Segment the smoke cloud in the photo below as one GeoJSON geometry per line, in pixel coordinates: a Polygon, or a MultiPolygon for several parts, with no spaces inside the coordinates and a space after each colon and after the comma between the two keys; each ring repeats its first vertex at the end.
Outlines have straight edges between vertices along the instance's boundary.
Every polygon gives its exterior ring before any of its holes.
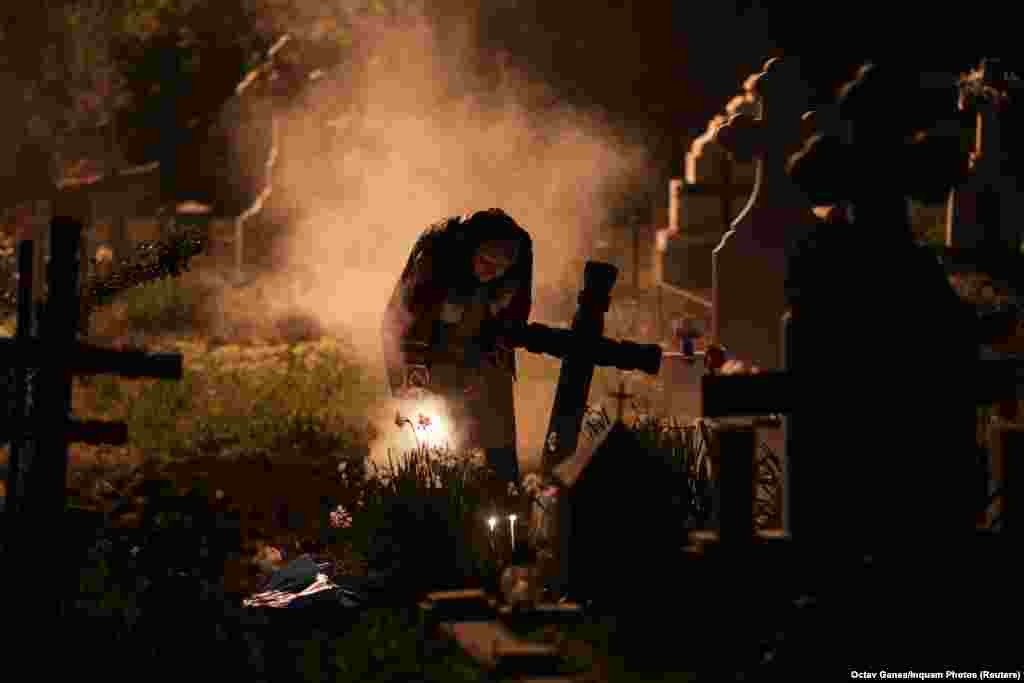
{"type": "MultiPolygon", "coordinates": [[[[593,233],[619,194],[643,175],[647,160],[644,150],[621,141],[621,137],[599,114],[562,106],[548,87],[476,47],[473,19],[441,28],[421,17],[383,19],[360,27],[353,44],[366,47],[343,71],[322,79],[281,120],[281,159],[274,187],[275,203],[293,208],[296,217],[280,255],[281,266],[309,268],[316,274],[311,288],[291,303],[330,329],[342,330],[367,362],[381,363],[380,328],[383,311],[417,236],[430,223],[453,214],[500,206],[533,236],[535,260],[533,320],[551,320],[548,291],[577,291],[593,233]]],[[[550,403],[533,406],[519,400],[519,432],[534,432],[528,424],[538,419],[546,425],[550,403]]],[[[382,433],[395,432],[393,408],[382,409],[382,433]]],[[[520,399],[528,389],[519,382],[520,399]]]]}

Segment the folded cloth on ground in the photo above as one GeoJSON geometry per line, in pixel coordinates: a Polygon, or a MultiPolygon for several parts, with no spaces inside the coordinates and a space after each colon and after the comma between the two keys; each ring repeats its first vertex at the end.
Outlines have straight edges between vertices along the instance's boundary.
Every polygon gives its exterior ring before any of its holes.
{"type": "Polygon", "coordinates": [[[379,581],[374,578],[329,576],[331,561],[319,562],[309,556],[303,556],[294,560],[274,573],[264,585],[260,591],[243,600],[243,606],[258,608],[296,608],[316,604],[334,602],[345,608],[357,608],[366,605],[370,600],[379,581]]]}
{"type": "Polygon", "coordinates": [[[272,573],[261,588],[262,592],[278,592],[299,593],[311,586],[316,582],[319,574],[326,574],[329,565],[325,562],[318,562],[308,555],[303,555],[287,563],[272,573]]]}

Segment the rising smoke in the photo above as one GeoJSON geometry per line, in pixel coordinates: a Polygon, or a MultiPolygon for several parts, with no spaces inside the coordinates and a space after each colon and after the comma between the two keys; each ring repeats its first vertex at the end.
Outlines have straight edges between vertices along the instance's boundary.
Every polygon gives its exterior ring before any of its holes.
{"type": "MultiPolygon", "coordinates": [[[[299,209],[281,257],[286,264],[313,270],[315,284],[296,303],[328,329],[341,329],[368,361],[379,364],[381,315],[416,238],[427,224],[447,216],[489,207],[502,207],[533,236],[535,256],[535,319],[550,319],[546,291],[578,289],[593,230],[604,219],[620,191],[645,173],[645,150],[626,145],[600,115],[559,105],[549,88],[476,46],[472,21],[442,28],[419,17],[400,17],[365,25],[353,43],[366,46],[356,61],[317,83],[303,100],[282,116],[282,159],[274,189],[277,202],[299,209]],[[489,78],[482,75],[480,64],[490,64],[489,78]]],[[[535,419],[546,424],[551,398],[536,407],[519,400],[520,441],[538,431],[530,426],[535,419]]],[[[382,411],[385,434],[395,430],[393,409],[382,411]]]]}

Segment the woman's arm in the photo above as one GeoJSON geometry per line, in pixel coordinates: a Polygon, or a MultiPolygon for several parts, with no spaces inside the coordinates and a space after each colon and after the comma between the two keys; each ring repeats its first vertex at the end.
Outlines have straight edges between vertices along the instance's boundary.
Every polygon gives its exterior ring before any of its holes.
{"type": "Polygon", "coordinates": [[[382,328],[383,348],[390,386],[394,394],[405,384],[410,369],[428,367],[426,352],[431,340],[434,320],[437,316],[438,305],[443,298],[443,289],[439,286],[436,260],[438,235],[437,226],[431,226],[417,241],[385,310],[382,328]],[[421,352],[409,347],[421,347],[421,352]]]}

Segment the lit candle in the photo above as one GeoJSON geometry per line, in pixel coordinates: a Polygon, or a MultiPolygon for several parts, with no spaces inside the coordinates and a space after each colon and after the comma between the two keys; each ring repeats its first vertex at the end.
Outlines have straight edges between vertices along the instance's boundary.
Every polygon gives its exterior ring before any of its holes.
{"type": "Polygon", "coordinates": [[[510,528],[511,544],[511,548],[514,553],[515,547],[515,522],[517,518],[517,515],[513,514],[508,516],[510,528]]]}
{"type": "Polygon", "coordinates": [[[490,542],[493,548],[493,537],[495,528],[498,520],[496,516],[492,516],[488,518],[487,522],[489,529],[489,536],[490,542]]]}

